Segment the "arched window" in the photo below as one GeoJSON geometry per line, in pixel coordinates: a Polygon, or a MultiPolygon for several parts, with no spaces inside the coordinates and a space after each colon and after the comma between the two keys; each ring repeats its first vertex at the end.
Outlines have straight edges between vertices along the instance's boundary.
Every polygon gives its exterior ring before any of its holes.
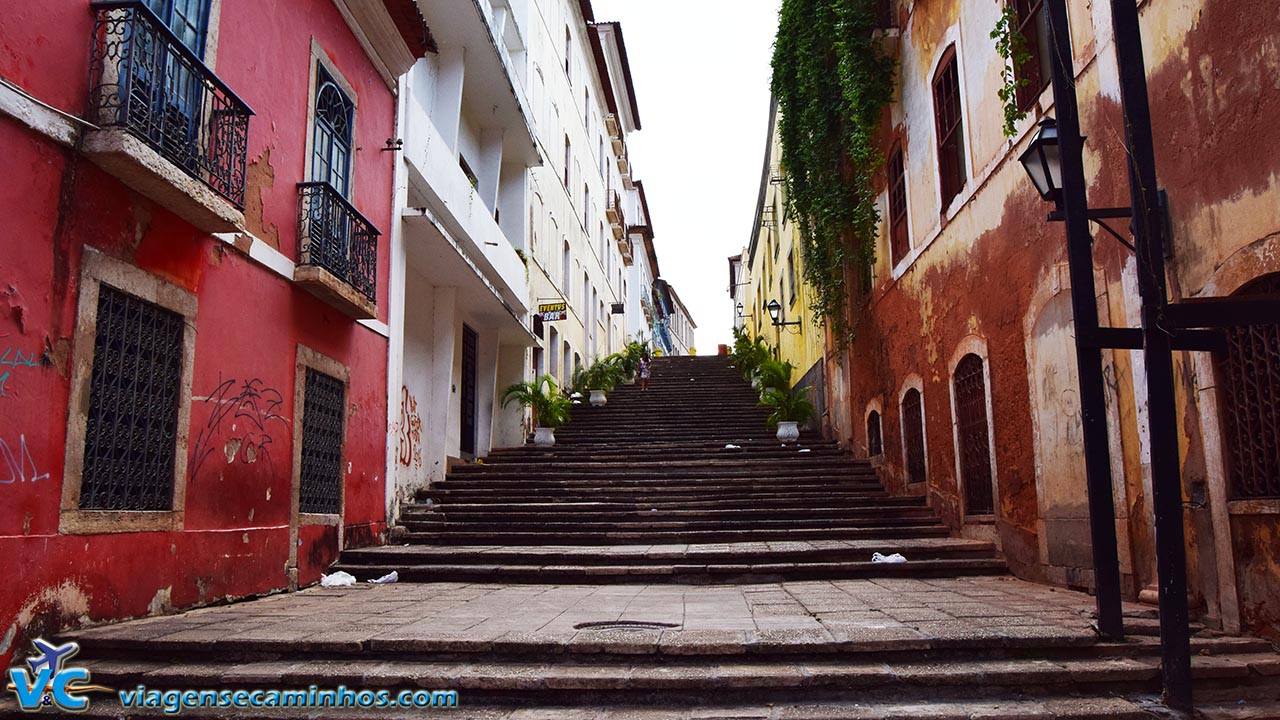
{"type": "Polygon", "coordinates": [[[353,141],[353,104],[322,64],[318,64],[314,117],[312,173],[312,180],[318,182],[328,182],[344,196],[348,196],[350,188],[350,164],[353,141]]]}
{"type": "Polygon", "coordinates": [[[918,389],[912,388],[904,394],[901,405],[904,449],[904,462],[907,472],[908,481],[913,483],[926,481],[927,467],[925,457],[925,438],[924,433],[922,395],[918,389]]]}
{"type": "Polygon", "coordinates": [[[874,410],[867,415],[867,437],[868,457],[875,457],[883,454],[883,448],[881,422],[880,413],[874,410]]]}
{"type": "MultiPolygon", "coordinates": [[[[1280,498],[1280,323],[1226,328],[1227,349],[1214,357],[1223,390],[1219,406],[1224,417],[1227,471],[1232,499],[1280,498]]],[[[1280,272],[1254,279],[1236,292],[1237,296],[1266,295],[1280,296],[1280,272]]]]}
{"type": "Polygon", "coordinates": [[[963,484],[964,510],[966,515],[989,515],[994,513],[988,417],[983,360],[978,355],[969,353],[960,360],[954,371],[954,391],[960,466],[960,478],[963,484]]]}

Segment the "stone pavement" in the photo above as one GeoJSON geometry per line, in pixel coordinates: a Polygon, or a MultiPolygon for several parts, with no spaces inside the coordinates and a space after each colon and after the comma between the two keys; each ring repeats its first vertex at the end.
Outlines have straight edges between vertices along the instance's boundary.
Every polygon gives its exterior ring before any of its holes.
{"type": "MultiPolygon", "coordinates": [[[[429,713],[469,720],[655,720],[710,718],[769,720],[972,720],[1150,720],[1159,683],[1159,657],[1152,609],[1127,606],[1130,639],[1123,643],[1099,643],[1092,628],[1093,599],[1086,595],[1004,577],[836,580],[744,585],[521,585],[434,583],[321,588],[73,632],[83,646],[79,659],[108,687],[193,688],[416,688],[459,691],[461,708],[429,713]],[[592,626],[620,622],[630,629],[592,626]]],[[[1195,639],[1197,688],[1205,691],[1206,718],[1234,720],[1280,718],[1275,692],[1280,660],[1268,643],[1199,630],[1195,639]]],[[[368,711],[184,713],[183,717],[375,717],[368,711]]],[[[151,717],[97,702],[92,718],[151,717]]],[[[377,712],[387,718],[424,717],[427,710],[377,712]]]]}
{"type": "Polygon", "coordinates": [[[423,647],[436,641],[472,646],[535,639],[538,643],[570,647],[599,640],[600,631],[575,629],[581,624],[623,621],[669,624],[669,629],[623,634],[646,646],[803,645],[809,650],[851,639],[903,649],[934,641],[986,637],[1013,640],[1024,637],[1070,644],[1091,644],[1095,637],[1090,625],[1093,602],[1089,596],[1005,577],[845,580],[729,586],[641,585],[570,586],[451,584],[361,585],[349,588],[310,588],[301,592],[87,630],[76,635],[86,642],[135,639],[182,642],[277,641],[300,645],[418,643],[423,647]]]}

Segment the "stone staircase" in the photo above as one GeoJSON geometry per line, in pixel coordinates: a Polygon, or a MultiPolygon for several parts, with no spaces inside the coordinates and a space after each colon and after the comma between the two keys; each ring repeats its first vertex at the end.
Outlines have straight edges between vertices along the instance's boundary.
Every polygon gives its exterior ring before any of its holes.
{"type": "Polygon", "coordinates": [[[544,583],[727,583],[865,577],[945,577],[1006,572],[991,543],[953,538],[921,498],[889,497],[867,462],[853,459],[817,436],[805,435],[798,444],[779,444],[756,402],[758,395],[724,357],[656,359],[648,391],[634,385],[617,387],[605,407],[576,406],[571,423],[557,431],[558,444],[550,449],[527,447],[495,451],[480,464],[459,466],[416,503],[402,509],[401,524],[407,545],[345,551],[337,568],[366,580],[396,570],[402,581],[455,581],[544,583]],[[876,553],[905,555],[908,564],[872,563],[876,553]]]}
{"type": "MultiPolygon", "coordinates": [[[[396,569],[400,584],[323,588],[75,632],[94,682],[115,688],[218,689],[336,688],[457,690],[459,710],[183,710],[183,718],[418,718],[434,714],[474,720],[687,720],[711,718],[766,720],[1145,720],[1176,717],[1159,704],[1159,650],[1155,612],[1126,605],[1127,640],[1103,643],[1092,630],[1092,598],[1012,578],[987,543],[952,538],[920,499],[887,496],[869,467],[813,436],[785,448],[774,439],[746,383],[719,357],[657,360],[650,390],[620,387],[605,408],[578,407],[554,449],[521,448],[494,452],[482,465],[460,467],[402,514],[402,545],[345,551],[338,566],[365,580],[396,569]],[[907,564],[871,563],[873,552],[905,554],[907,564]]],[[[1226,636],[1196,625],[1192,642],[1199,717],[1209,720],[1280,719],[1280,658],[1267,641],[1226,636]]],[[[85,718],[164,717],[163,709],[134,710],[96,699],[85,718]]],[[[0,718],[14,706],[0,699],[0,718]]]]}

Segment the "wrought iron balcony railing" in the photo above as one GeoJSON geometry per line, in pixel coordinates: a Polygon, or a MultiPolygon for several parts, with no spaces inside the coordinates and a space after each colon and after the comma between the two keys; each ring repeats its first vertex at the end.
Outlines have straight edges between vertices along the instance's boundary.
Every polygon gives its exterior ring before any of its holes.
{"type": "Polygon", "coordinates": [[[377,243],[380,232],[335,188],[327,182],[299,183],[299,264],[321,267],[352,287],[371,302],[376,302],[377,243]]]}
{"type": "Polygon", "coordinates": [[[96,14],[92,43],[89,112],[99,126],[125,129],[189,175],[201,181],[238,208],[243,209],[249,116],[254,112],[229,89],[141,0],[97,0],[91,4],[96,14]]]}

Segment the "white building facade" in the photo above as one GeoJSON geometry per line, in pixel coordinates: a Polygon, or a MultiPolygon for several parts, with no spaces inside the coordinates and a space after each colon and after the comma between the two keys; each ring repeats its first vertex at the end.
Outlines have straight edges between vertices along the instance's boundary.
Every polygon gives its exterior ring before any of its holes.
{"type": "Polygon", "coordinates": [[[537,343],[529,328],[530,292],[522,255],[528,246],[526,214],[529,169],[541,162],[521,73],[526,57],[522,31],[510,4],[465,2],[419,5],[438,45],[438,52],[419,60],[400,82],[398,124],[402,146],[397,153],[395,204],[399,219],[391,231],[390,344],[388,375],[389,417],[388,510],[393,518],[399,504],[430,483],[443,479],[450,462],[483,455],[493,446],[517,444],[522,440],[522,411],[502,407],[500,393],[506,385],[524,379],[528,349],[537,343]]]}

